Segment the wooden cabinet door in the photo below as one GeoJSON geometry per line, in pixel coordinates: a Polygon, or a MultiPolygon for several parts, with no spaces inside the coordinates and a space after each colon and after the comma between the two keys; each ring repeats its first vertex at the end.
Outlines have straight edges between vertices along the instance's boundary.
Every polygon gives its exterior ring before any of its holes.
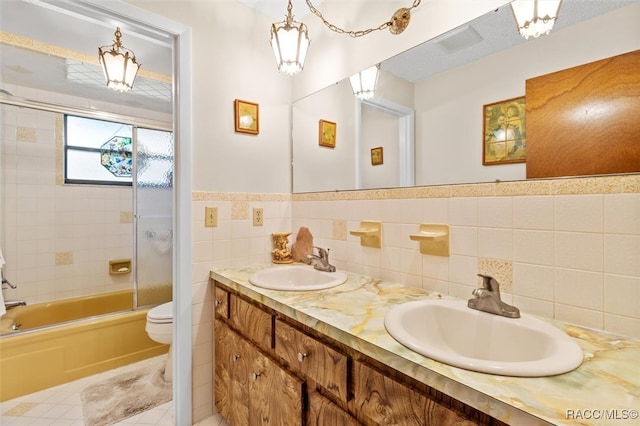
{"type": "Polygon", "coordinates": [[[366,425],[405,426],[448,425],[465,426],[471,426],[476,424],[460,416],[455,412],[420,393],[357,361],[354,366],[354,389],[356,410],[358,419],[366,425]]]}
{"type": "Polygon", "coordinates": [[[229,359],[231,355],[228,350],[227,337],[228,328],[218,320],[214,320],[214,334],[215,338],[214,353],[215,362],[214,369],[214,382],[215,386],[214,399],[214,403],[220,413],[226,418],[230,409],[230,397],[229,393],[231,377],[231,368],[229,359]]]}
{"type": "Polygon", "coordinates": [[[346,402],[348,398],[347,376],[348,378],[348,357],[319,341],[290,326],[281,320],[277,320],[275,327],[275,353],[286,361],[290,368],[310,378],[341,400],[346,402]]]}
{"type": "Polygon", "coordinates": [[[251,364],[251,348],[248,343],[219,320],[215,320],[214,324],[215,336],[215,387],[214,402],[222,416],[232,425],[248,425],[249,411],[249,384],[247,372],[251,364]]]}
{"type": "Polygon", "coordinates": [[[229,318],[229,293],[219,287],[215,287],[214,292],[214,313],[224,318],[229,318]]]}
{"type": "Polygon", "coordinates": [[[348,413],[323,396],[316,392],[309,392],[308,398],[309,404],[307,415],[306,426],[358,426],[361,424],[348,413]]]}
{"type": "Polygon", "coordinates": [[[269,358],[252,347],[253,352],[250,372],[249,403],[249,425],[259,425],[268,426],[272,425],[285,426],[302,426],[303,412],[303,397],[304,387],[302,381],[285,370],[269,358]]]}

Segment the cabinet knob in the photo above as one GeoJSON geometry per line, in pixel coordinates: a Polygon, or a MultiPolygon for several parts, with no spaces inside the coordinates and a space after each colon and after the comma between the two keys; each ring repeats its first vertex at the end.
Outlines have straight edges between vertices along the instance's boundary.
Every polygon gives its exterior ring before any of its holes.
{"type": "Polygon", "coordinates": [[[259,377],[262,374],[260,373],[255,373],[255,371],[252,375],[253,380],[256,381],[259,377]]]}
{"type": "Polygon", "coordinates": [[[299,352],[297,355],[298,360],[299,362],[303,362],[307,357],[307,355],[305,352],[304,354],[299,352]]]}
{"type": "Polygon", "coordinates": [[[215,300],[215,305],[218,306],[222,305],[222,301],[218,300],[215,300]]]}
{"type": "Polygon", "coordinates": [[[240,355],[235,354],[233,355],[232,356],[232,361],[235,362],[240,358],[240,355]]]}

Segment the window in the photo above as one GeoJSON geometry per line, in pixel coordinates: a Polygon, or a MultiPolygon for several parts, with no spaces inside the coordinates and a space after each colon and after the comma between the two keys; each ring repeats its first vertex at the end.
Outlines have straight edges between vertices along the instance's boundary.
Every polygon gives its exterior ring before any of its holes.
{"type": "Polygon", "coordinates": [[[65,115],[65,183],[78,184],[117,185],[132,185],[134,170],[134,144],[137,151],[137,186],[171,187],[173,175],[173,132],[137,127],[127,124],[74,116],[65,115]]]}
{"type": "Polygon", "coordinates": [[[118,185],[131,185],[133,169],[133,126],[126,124],[66,115],[65,120],[65,183],[80,183],[118,185]]]}

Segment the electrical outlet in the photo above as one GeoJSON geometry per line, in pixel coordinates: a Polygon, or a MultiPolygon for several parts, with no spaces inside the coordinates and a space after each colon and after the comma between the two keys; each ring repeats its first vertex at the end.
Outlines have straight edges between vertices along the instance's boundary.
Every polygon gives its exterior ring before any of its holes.
{"type": "Polygon", "coordinates": [[[253,208],[253,226],[263,226],[264,223],[264,219],[263,208],[253,208]]]}
{"type": "Polygon", "coordinates": [[[205,207],[205,227],[217,227],[218,218],[218,214],[217,207],[205,207]]]}

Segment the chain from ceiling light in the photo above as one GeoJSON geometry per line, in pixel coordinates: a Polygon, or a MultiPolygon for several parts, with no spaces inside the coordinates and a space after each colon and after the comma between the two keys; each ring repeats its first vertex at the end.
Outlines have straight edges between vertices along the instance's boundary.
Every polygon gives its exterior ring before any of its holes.
{"type": "Polygon", "coordinates": [[[395,35],[402,33],[408,25],[410,20],[411,10],[419,6],[422,0],[414,0],[413,5],[408,8],[400,8],[393,14],[390,20],[376,27],[357,31],[345,30],[327,21],[319,10],[312,4],[310,0],[306,0],[307,5],[312,13],[322,20],[323,23],[331,30],[337,33],[346,34],[354,38],[366,35],[374,31],[381,30],[388,28],[391,33],[395,35]]]}

